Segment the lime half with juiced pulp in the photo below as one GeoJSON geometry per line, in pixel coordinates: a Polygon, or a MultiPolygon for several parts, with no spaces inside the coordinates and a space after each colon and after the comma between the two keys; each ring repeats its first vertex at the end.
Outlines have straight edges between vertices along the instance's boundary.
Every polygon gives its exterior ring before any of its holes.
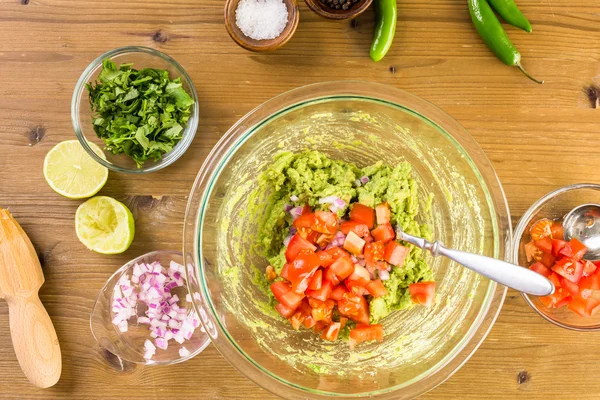
{"type": "MultiPolygon", "coordinates": [[[[94,160],[81,145],[78,140],[68,140],[59,143],[48,152],[44,160],[43,173],[47,182],[52,189],[61,195],[71,199],[79,199],[91,197],[97,193],[104,185],[107,181],[108,177],[108,169],[94,160]]],[[[99,147],[93,143],[87,142],[93,151],[105,160],[105,155],[99,147]]]]}
{"type": "Polygon", "coordinates": [[[89,249],[98,253],[105,254],[118,254],[122,253],[128,249],[133,240],[135,232],[135,224],[133,216],[129,209],[122,203],[112,198],[104,196],[96,196],[86,201],[78,207],[75,218],[76,228],[76,233],[80,241],[89,249]]]}

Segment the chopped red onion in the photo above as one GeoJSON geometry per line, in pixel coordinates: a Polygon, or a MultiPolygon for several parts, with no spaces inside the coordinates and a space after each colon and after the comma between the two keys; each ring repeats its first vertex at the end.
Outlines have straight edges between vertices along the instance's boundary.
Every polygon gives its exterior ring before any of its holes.
{"type": "MultiPolygon", "coordinates": [[[[113,300],[111,306],[113,314],[112,322],[122,332],[128,332],[128,320],[135,316],[137,325],[148,325],[150,339],[155,339],[153,344],[150,340],[146,340],[144,347],[144,358],[149,360],[154,356],[156,349],[167,350],[169,340],[175,339],[180,345],[186,340],[190,340],[196,328],[200,327],[200,321],[194,310],[189,314],[186,309],[178,305],[179,297],[170,293],[172,289],[186,285],[183,276],[184,270],[183,266],[171,261],[167,271],[158,261],[151,264],[142,263],[134,265],[131,278],[126,274],[121,277],[113,291],[113,300]],[[139,302],[146,306],[145,316],[138,316],[137,306],[139,302]]],[[[192,296],[188,293],[185,298],[188,303],[192,303],[192,296]]],[[[200,298],[199,293],[194,293],[194,298],[200,298]]]]}
{"type": "Polygon", "coordinates": [[[291,209],[289,212],[291,215],[293,219],[295,219],[299,217],[302,214],[303,208],[298,206],[291,209]]]}
{"type": "Polygon", "coordinates": [[[364,258],[359,258],[358,260],[358,264],[362,266],[363,267],[367,266],[366,265],[366,262],[364,258]]]}
{"type": "Polygon", "coordinates": [[[168,348],[168,341],[163,338],[156,338],[154,344],[155,342],[155,346],[160,349],[165,350],[168,348]]]}
{"type": "Polygon", "coordinates": [[[335,196],[329,196],[321,198],[318,200],[319,204],[333,204],[333,202],[338,198],[335,196]]]}
{"type": "Polygon", "coordinates": [[[364,184],[368,183],[371,180],[366,176],[364,176],[360,178],[361,183],[364,184]]]}
{"type": "Polygon", "coordinates": [[[379,270],[379,278],[383,281],[389,280],[390,279],[390,275],[388,271],[384,270],[379,270]]]}
{"type": "Polygon", "coordinates": [[[331,205],[329,208],[330,211],[334,213],[337,213],[338,212],[338,208],[334,205],[331,205]]]}
{"type": "Polygon", "coordinates": [[[358,188],[359,187],[362,185],[362,182],[358,179],[355,180],[355,184],[358,188]]]}
{"type": "Polygon", "coordinates": [[[289,229],[289,233],[293,235],[297,233],[297,228],[293,226],[292,225],[289,229]]]}
{"type": "Polygon", "coordinates": [[[340,198],[336,198],[336,200],[334,200],[333,205],[340,209],[345,207],[346,206],[346,202],[345,202],[341,199],[340,198]]]}
{"type": "Polygon", "coordinates": [[[284,210],[285,212],[289,212],[293,207],[293,206],[289,204],[285,204],[284,206],[284,210]]]}
{"type": "Polygon", "coordinates": [[[180,357],[186,357],[190,355],[191,353],[183,346],[179,349],[179,353],[180,357]]]}
{"type": "Polygon", "coordinates": [[[355,264],[359,262],[359,261],[354,255],[350,255],[350,257],[353,263],[355,263],[355,264]]]}
{"type": "Polygon", "coordinates": [[[297,202],[299,200],[298,196],[294,195],[293,194],[290,198],[291,201],[293,202],[297,202]]]}

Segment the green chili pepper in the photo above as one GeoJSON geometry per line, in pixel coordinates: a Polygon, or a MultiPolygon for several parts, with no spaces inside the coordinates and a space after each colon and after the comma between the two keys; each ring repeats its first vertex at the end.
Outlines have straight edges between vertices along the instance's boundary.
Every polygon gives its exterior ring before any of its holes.
{"type": "Polygon", "coordinates": [[[515,3],[514,0],[489,0],[491,7],[508,23],[513,26],[521,29],[527,32],[531,32],[532,30],[531,26],[527,18],[524,16],[515,3]]]}
{"type": "Polygon", "coordinates": [[[512,43],[503,29],[499,21],[490,6],[486,0],[468,0],[469,9],[475,28],[490,50],[505,64],[511,66],[515,66],[521,70],[528,78],[537,83],[541,84],[544,81],[538,81],[528,74],[521,64],[521,55],[512,43]]]}
{"type": "Polygon", "coordinates": [[[377,0],[376,5],[377,21],[370,53],[370,57],[376,62],[380,61],[388,52],[392,44],[395,34],[397,19],[397,7],[396,0],[377,0]]]}

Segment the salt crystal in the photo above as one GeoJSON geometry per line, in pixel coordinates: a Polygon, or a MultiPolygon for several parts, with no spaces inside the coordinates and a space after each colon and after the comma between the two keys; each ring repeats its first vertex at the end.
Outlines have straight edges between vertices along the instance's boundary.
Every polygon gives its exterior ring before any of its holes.
{"type": "Polygon", "coordinates": [[[283,0],[241,0],[238,4],[236,11],[236,24],[241,31],[247,36],[256,40],[264,40],[277,38],[283,31],[287,25],[288,21],[288,12],[283,0]]]}

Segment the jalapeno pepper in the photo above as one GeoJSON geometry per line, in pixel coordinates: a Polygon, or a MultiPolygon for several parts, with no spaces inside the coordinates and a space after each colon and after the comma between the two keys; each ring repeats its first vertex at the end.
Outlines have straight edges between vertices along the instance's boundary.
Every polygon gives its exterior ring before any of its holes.
{"type": "Polygon", "coordinates": [[[392,44],[395,34],[397,19],[397,7],[396,0],[377,0],[376,5],[377,21],[370,53],[370,57],[376,62],[380,61],[388,52],[392,44]]]}
{"type": "Polygon", "coordinates": [[[468,0],[469,9],[475,28],[490,50],[505,64],[511,66],[515,66],[521,70],[528,78],[537,83],[541,84],[544,81],[539,81],[528,74],[521,64],[521,55],[514,45],[513,45],[490,6],[486,0],[468,0]]]}
{"type": "Polygon", "coordinates": [[[514,0],[489,0],[491,7],[508,23],[513,26],[521,29],[527,32],[531,32],[532,30],[531,26],[527,18],[524,16],[515,3],[514,0]]]}

